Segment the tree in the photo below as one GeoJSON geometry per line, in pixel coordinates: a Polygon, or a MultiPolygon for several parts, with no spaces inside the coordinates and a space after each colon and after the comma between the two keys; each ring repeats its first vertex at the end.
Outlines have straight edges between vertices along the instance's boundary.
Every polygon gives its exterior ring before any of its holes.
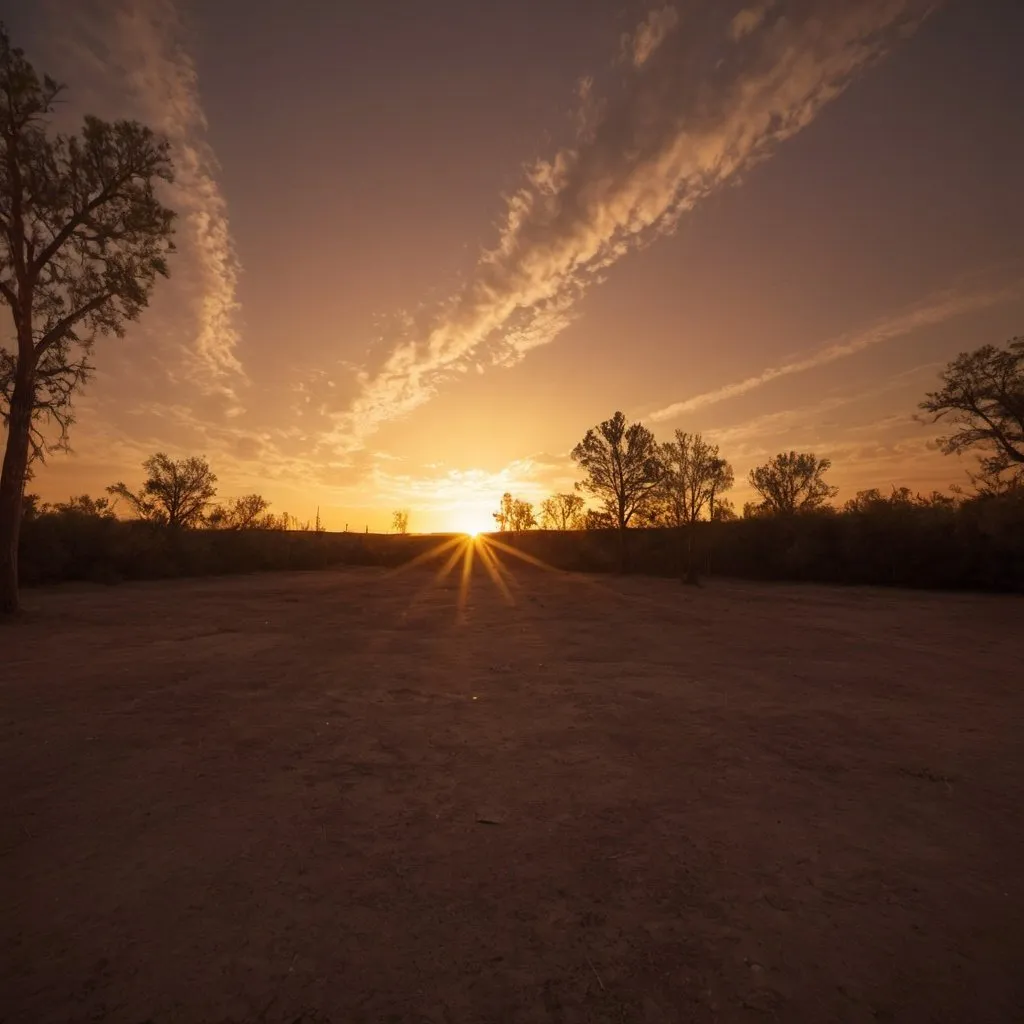
{"type": "Polygon", "coordinates": [[[14,342],[12,351],[0,347],[0,413],[8,431],[0,480],[0,613],[11,613],[18,608],[17,552],[24,485],[30,461],[67,444],[72,399],[91,374],[89,358],[95,336],[123,335],[126,323],[139,317],[157,277],[167,275],[166,257],[172,250],[172,212],[157,201],[156,184],[173,178],[168,144],[142,125],[127,121],[109,123],[87,116],[80,136],[48,133],[49,116],[63,87],[47,76],[41,78],[0,27],[0,299],[11,309],[14,342]],[[41,430],[46,423],[57,425],[58,439],[47,443],[41,430]]]}
{"type": "Polygon", "coordinates": [[[514,508],[514,500],[512,496],[509,492],[505,492],[502,496],[498,511],[492,514],[501,532],[511,529],[511,524],[514,508]]]}
{"type": "Polygon", "coordinates": [[[715,456],[711,459],[709,471],[708,516],[710,520],[736,518],[730,500],[718,497],[734,486],[734,472],[732,466],[724,459],[717,455],[718,449],[715,445],[715,456]],[[719,506],[724,506],[724,514],[719,514],[719,506]]]}
{"type": "Polygon", "coordinates": [[[203,525],[208,505],[216,493],[216,478],[205,459],[196,457],[173,461],[165,453],[157,453],[142,464],[148,475],[139,492],[132,492],[125,484],[120,482],[107,488],[108,493],[125,499],[138,518],[164,525],[172,529],[197,527],[203,525]]]}
{"type": "Polygon", "coordinates": [[[557,530],[576,530],[582,528],[585,502],[580,495],[573,493],[557,493],[541,501],[541,526],[546,529],[557,530]]]}
{"type": "Polygon", "coordinates": [[[53,507],[53,511],[57,513],[75,515],[91,518],[113,519],[115,517],[112,505],[108,498],[94,498],[88,495],[71,496],[67,502],[56,503],[53,507]]]}
{"type": "Polygon", "coordinates": [[[976,448],[989,453],[981,462],[984,473],[997,475],[1008,470],[1024,474],[1024,337],[1017,337],[1008,342],[1004,350],[990,345],[959,355],[943,370],[941,391],[928,393],[919,407],[937,422],[947,418],[956,428],[954,432],[939,439],[945,454],[957,454],[976,448]]]}
{"type": "Polygon", "coordinates": [[[588,476],[580,485],[600,502],[601,508],[619,531],[621,566],[623,570],[628,568],[626,531],[634,515],[649,502],[663,475],[657,443],[652,432],[640,423],[627,424],[624,414],[617,410],[613,417],[590,429],[571,453],[573,459],[588,476]]]}
{"type": "Polygon", "coordinates": [[[732,486],[733,476],[731,467],[719,454],[718,446],[709,444],[700,434],[689,434],[677,429],[674,440],[660,445],[660,460],[663,466],[662,489],[666,499],[666,509],[670,525],[679,526],[699,521],[706,507],[709,513],[716,494],[732,486]]]}
{"type": "Polygon", "coordinates": [[[710,516],[711,520],[717,522],[727,522],[737,519],[737,515],[733,503],[727,498],[721,498],[716,501],[711,509],[710,516]]]}
{"type": "Polygon", "coordinates": [[[536,519],[532,504],[524,500],[514,499],[512,503],[509,523],[510,529],[517,532],[530,529],[536,527],[536,519]]]}
{"type": "Polygon", "coordinates": [[[403,510],[394,510],[392,518],[392,525],[394,530],[397,534],[404,535],[408,533],[409,519],[409,510],[401,509],[403,510]]]}
{"type": "Polygon", "coordinates": [[[215,507],[206,517],[206,525],[214,529],[233,530],[270,529],[275,528],[276,520],[268,512],[270,504],[263,496],[254,493],[234,499],[227,504],[215,507]]]}
{"type": "MultiPolygon", "coordinates": [[[[751,507],[750,514],[790,514],[813,511],[823,508],[838,489],[824,482],[823,475],[832,466],[829,459],[817,459],[813,453],[780,453],[767,463],[750,471],[749,482],[762,498],[761,504],[751,507]]],[[[748,516],[748,510],[745,506],[744,515],[748,516]]]]}

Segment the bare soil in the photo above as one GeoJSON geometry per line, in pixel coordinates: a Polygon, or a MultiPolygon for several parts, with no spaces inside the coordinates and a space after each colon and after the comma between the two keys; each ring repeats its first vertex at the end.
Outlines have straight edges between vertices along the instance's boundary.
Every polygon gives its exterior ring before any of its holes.
{"type": "Polygon", "coordinates": [[[339,571],[28,592],[23,618],[0,628],[0,770],[4,782],[0,842],[0,1020],[14,1022],[398,1022],[1011,1021],[1024,1013],[1024,711],[1020,598],[713,582],[699,589],[664,580],[593,578],[515,566],[503,571],[509,594],[477,570],[463,599],[457,571],[440,584],[431,569],[339,571]]]}

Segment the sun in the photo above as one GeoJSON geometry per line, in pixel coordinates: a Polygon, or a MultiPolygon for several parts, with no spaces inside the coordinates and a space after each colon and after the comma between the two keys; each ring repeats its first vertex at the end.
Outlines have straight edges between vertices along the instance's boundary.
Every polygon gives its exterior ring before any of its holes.
{"type": "Polygon", "coordinates": [[[453,510],[453,514],[451,519],[453,532],[463,533],[470,537],[474,538],[493,529],[493,518],[490,511],[486,508],[481,506],[465,506],[453,510]]]}

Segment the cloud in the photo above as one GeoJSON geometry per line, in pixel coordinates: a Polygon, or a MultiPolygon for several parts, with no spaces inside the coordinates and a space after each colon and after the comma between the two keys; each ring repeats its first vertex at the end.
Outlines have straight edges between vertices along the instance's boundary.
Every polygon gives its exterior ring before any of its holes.
{"type": "MultiPolygon", "coordinates": [[[[589,111],[574,145],[528,167],[525,185],[509,198],[495,246],[482,254],[473,276],[439,310],[431,325],[398,342],[380,368],[361,373],[356,401],[336,418],[331,443],[355,449],[383,422],[404,415],[429,400],[441,384],[472,365],[511,365],[536,347],[551,342],[571,323],[581,298],[605,270],[628,253],[673,230],[681,216],[711,192],[734,180],[803,128],[899,35],[913,30],[930,9],[929,0],[860,0],[855,4],[818,0],[800,5],[792,15],[749,37],[743,48],[733,46],[729,37],[731,19],[714,22],[722,7],[709,8],[713,30],[707,39],[696,32],[661,34],[658,50],[646,51],[643,75],[632,71],[598,104],[589,85],[585,91],[589,111]],[[714,46],[722,48],[722,59],[714,61],[714,46]]],[[[633,39],[641,37],[649,16],[633,39]]]]}
{"type": "Polygon", "coordinates": [[[233,387],[246,379],[236,351],[239,343],[237,289],[241,269],[232,240],[226,202],[218,182],[219,165],[206,137],[207,123],[201,100],[195,63],[184,44],[185,30],[174,0],[58,0],[52,8],[58,28],[66,33],[73,57],[89,71],[94,93],[106,93],[112,116],[125,117],[127,111],[169,138],[177,177],[166,201],[178,214],[175,240],[179,250],[171,265],[173,283],[186,281],[196,328],[189,344],[190,364],[185,371],[192,382],[204,390],[234,396],[233,387]],[[119,91],[117,99],[111,101],[109,93],[119,91]]]}
{"type": "Polygon", "coordinates": [[[740,11],[735,15],[730,24],[730,34],[735,42],[757,30],[766,18],[768,12],[774,5],[774,0],[764,0],[764,2],[753,5],[740,11]]]}
{"type": "Polygon", "coordinates": [[[635,67],[642,67],[662,43],[670,32],[678,25],[679,17],[677,10],[671,4],[660,8],[652,9],[633,34],[624,36],[624,49],[635,67]]]}
{"type": "Polygon", "coordinates": [[[946,293],[936,296],[908,311],[881,321],[864,330],[842,336],[808,355],[777,366],[768,368],[755,375],[653,411],[648,418],[655,422],[662,422],[703,407],[745,394],[779,378],[813,369],[857,353],[875,345],[911,334],[923,328],[941,323],[966,313],[996,305],[1020,295],[1024,282],[1019,282],[1008,287],[967,294],[946,293]]]}

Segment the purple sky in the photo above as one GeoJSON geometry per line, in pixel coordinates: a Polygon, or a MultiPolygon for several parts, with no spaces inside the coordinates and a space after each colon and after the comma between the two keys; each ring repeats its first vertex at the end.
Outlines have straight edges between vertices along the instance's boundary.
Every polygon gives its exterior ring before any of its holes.
{"type": "Polygon", "coordinates": [[[1024,333],[1024,204],[1021,200],[1024,6],[1014,0],[901,0],[642,3],[598,0],[348,1],[51,0],[2,12],[17,45],[69,86],[66,120],[85,112],[141,118],[171,135],[180,174],[170,201],[181,213],[173,276],[126,339],[99,342],[96,379],[80,402],[71,456],[53,456],[31,486],[52,501],[140,477],[139,463],[153,451],[207,455],[227,497],[255,490],[303,520],[319,509],[329,528],[387,528],[392,508],[409,507],[413,529],[483,528],[504,489],[536,501],[577,478],[567,454],[588,427],[620,408],[667,439],[677,427],[717,440],[741,482],[752,465],[791,447],[831,458],[841,500],[866,487],[946,488],[972,465],[934,450],[934,429],[912,421],[917,403],[956,352],[1024,333]]]}

